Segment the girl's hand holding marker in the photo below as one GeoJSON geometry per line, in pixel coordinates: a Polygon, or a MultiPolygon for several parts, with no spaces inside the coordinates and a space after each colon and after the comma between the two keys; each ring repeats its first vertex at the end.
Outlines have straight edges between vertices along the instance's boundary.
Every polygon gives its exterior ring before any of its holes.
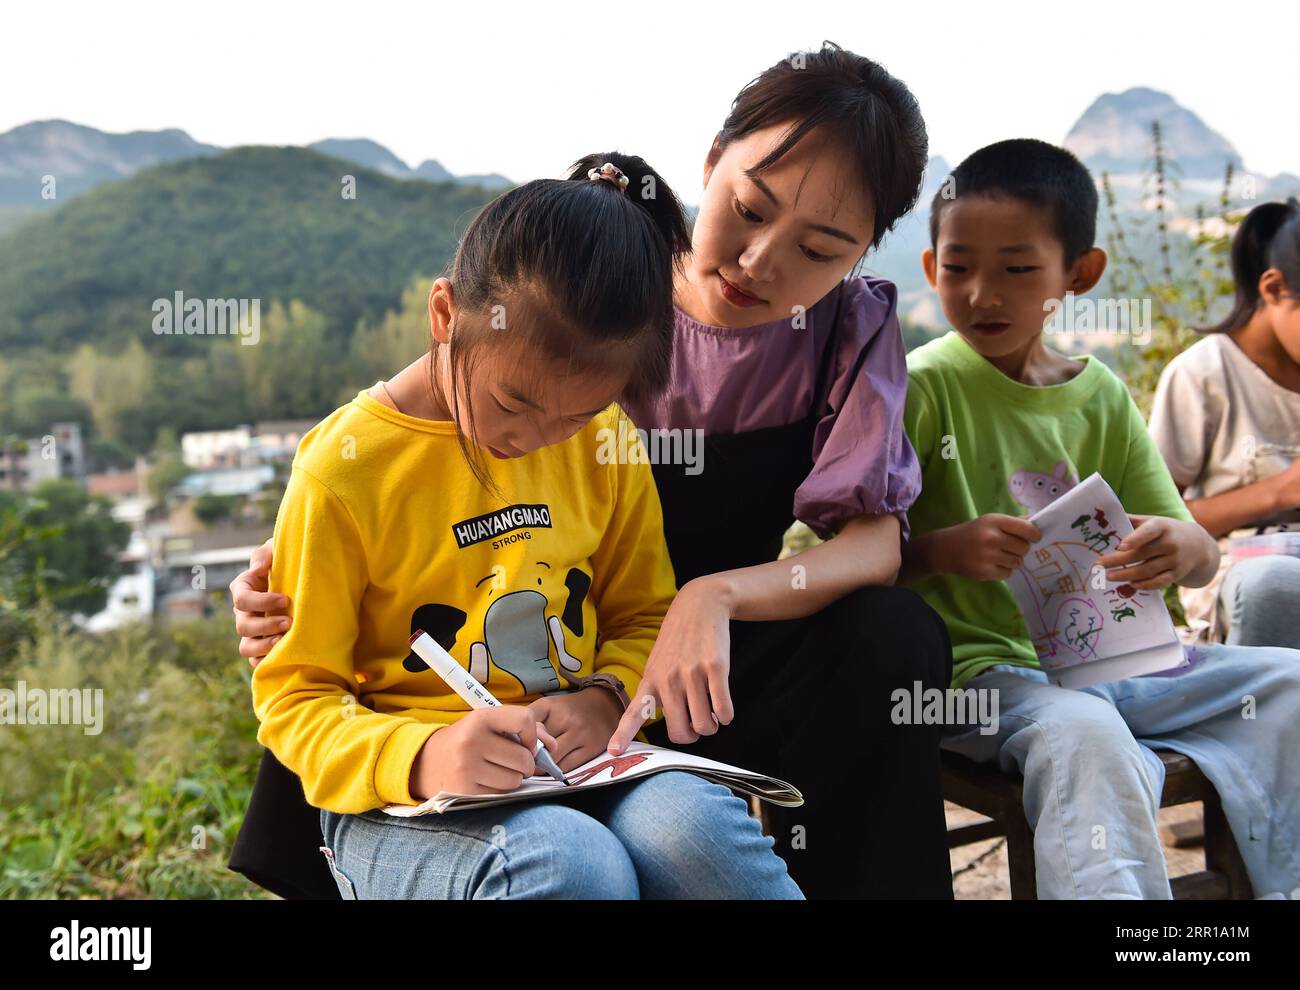
{"type": "Polygon", "coordinates": [[[432,735],[419,753],[411,771],[411,794],[421,800],[443,791],[465,794],[514,790],[539,767],[564,784],[568,782],[550,754],[556,750],[557,742],[536,719],[531,708],[501,706],[500,702],[428,634],[418,629],[410,638],[410,648],[468,704],[477,710],[432,735]]]}
{"type": "Polygon", "coordinates": [[[519,706],[502,706],[476,710],[431,735],[412,764],[410,787],[411,796],[421,802],[443,791],[468,795],[513,791],[527,778],[533,776],[537,765],[533,751],[555,748],[555,740],[536,720],[528,708],[519,706]]]}

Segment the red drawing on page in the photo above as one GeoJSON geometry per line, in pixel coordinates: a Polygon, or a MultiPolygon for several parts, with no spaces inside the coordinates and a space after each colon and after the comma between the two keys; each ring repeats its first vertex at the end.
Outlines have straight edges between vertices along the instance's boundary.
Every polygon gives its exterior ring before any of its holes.
{"type": "Polygon", "coordinates": [[[650,754],[644,753],[637,753],[624,756],[612,757],[594,766],[579,772],[568,778],[570,784],[577,785],[583,784],[606,769],[611,769],[610,779],[617,777],[648,759],[650,754]]]}

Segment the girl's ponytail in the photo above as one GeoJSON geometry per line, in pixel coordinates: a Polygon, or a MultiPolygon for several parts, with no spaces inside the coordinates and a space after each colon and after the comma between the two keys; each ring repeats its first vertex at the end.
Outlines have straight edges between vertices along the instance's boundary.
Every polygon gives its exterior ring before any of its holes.
{"type": "MultiPolygon", "coordinates": [[[[447,270],[459,310],[471,318],[461,321],[447,346],[452,387],[449,402],[454,419],[460,420],[460,382],[469,381],[482,343],[503,337],[491,324],[511,306],[506,326],[515,340],[532,346],[536,354],[566,363],[571,371],[618,373],[626,380],[619,402],[637,403],[662,391],[669,381],[674,327],[673,281],[691,244],[684,208],[666,182],[640,157],[611,152],[589,155],[574,163],[566,179],[538,179],[508,190],[487,205],[470,223],[447,270]],[[626,187],[587,175],[609,161],[628,178],[626,187]]],[[[490,488],[485,469],[458,432],[461,447],[476,476],[490,488]]],[[[466,388],[465,418],[473,436],[475,418],[470,390],[466,388]]]]}
{"type": "MultiPolygon", "coordinates": [[[[587,155],[570,165],[568,181],[597,181],[589,178],[589,172],[607,163],[615,165],[629,180],[622,194],[638,207],[648,216],[670,254],[675,265],[679,265],[691,248],[689,227],[682,204],[668,185],[642,157],[615,152],[587,155]]],[[[606,182],[614,190],[619,190],[617,185],[606,182]]]]}
{"type": "Polygon", "coordinates": [[[1300,203],[1293,197],[1286,202],[1268,202],[1258,205],[1249,212],[1234,235],[1231,250],[1231,268],[1235,286],[1235,298],[1229,314],[1216,325],[1196,329],[1203,333],[1224,333],[1236,330],[1245,325],[1260,302],[1258,283],[1263,273],[1270,268],[1279,268],[1291,292],[1300,292],[1300,203]]]}
{"type": "MultiPolygon", "coordinates": [[[[674,315],[672,283],[691,242],[683,207],[669,185],[640,157],[611,152],[585,156],[570,167],[567,179],[537,179],[504,193],[481,211],[463,237],[449,271],[461,307],[470,312],[485,313],[521,285],[536,285],[550,318],[526,321],[522,330],[546,353],[595,370],[614,364],[630,372],[622,400],[634,402],[661,391],[669,377],[674,315]],[[628,177],[627,188],[586,174],[610,161],[628,177]]],[[[463,333],[451,351],[453,363],[478,342],[463,333]]]]}

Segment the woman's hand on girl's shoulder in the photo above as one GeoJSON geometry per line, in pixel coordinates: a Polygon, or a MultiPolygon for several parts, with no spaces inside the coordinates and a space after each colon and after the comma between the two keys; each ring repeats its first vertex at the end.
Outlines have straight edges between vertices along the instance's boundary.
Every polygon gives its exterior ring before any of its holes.
{"type": "Polygon", "coordinates": [[[236,631],[240,634],[239,653],[250,659],[250,664],[255,667],[293,623],[288,611],[292,601],[286,596],[268,591],[269,577],[272,561],[272,540],[268,540],[254,551],[250,558],[249,568],[236,576],[229,586],[234,613],[236,631]]]}

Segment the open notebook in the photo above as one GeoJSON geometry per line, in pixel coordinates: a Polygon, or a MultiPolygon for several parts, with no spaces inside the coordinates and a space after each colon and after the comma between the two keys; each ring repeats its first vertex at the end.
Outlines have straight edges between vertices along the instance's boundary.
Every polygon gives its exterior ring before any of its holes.
{"type": "Polygon", "coordinates": [[[1031,547],[1022,564],[1007,582],[1025,619],[1041,665],[1052,684],[1069,688],[1083,688],[1094,684],[1183,667],[1187,662],[1161,593],[1109,581],[1095,562],[1100,556],[1111,552],[1134,528],[1113,490],[1100,475],[1095,473],[1028,518],[1039,528],[1043,537],[1031,547]]]}
{"type": "Polygon", "coordinates": [[[389,815],[407,817],[571,794],[581,790],[622,783],[662,771],[686,770],[711,781],[754,795],[762,800],[789,807],[802,806],[803,798],[799,791],[784,781],[708,759],[634,741],[624,754],[615,757],[605,753],[566,773],[569,787],[548,776],[537,776],[526,779],[517,790],[500,794],[466,795],[441,792],[419,805],[389,805],[382,810],[389,815]]]}

